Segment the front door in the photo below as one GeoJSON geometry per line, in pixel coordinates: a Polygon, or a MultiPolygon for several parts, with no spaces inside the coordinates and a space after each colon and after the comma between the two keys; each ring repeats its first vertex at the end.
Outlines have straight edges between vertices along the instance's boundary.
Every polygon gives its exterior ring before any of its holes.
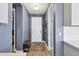
{"type": "Polygon", "coordinates": [[[34,42],[42,42],[42,17],[32,17],[31,20],[31,41],[34,42]]]}

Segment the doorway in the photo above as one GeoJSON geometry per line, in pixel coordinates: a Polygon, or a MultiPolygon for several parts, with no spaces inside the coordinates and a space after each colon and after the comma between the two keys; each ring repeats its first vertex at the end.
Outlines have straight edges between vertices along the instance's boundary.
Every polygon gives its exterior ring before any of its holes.
{"type": "Polygon", "coordinates": [[[42,17],[31,17],[31,41],[34,42],[42,42],[42,17]]]}

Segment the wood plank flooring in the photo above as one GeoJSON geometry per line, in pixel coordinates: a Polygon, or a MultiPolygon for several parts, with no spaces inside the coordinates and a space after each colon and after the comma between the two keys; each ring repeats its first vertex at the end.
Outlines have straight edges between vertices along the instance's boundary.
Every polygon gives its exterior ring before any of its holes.
{"type": "Polygon", "coordinates": [[[46,43],[40,42],[33,42],[31,45],[31,47],[28,53],[27,52],[27,56],[50,56],[50,54],[45,44],[46,43]]]}

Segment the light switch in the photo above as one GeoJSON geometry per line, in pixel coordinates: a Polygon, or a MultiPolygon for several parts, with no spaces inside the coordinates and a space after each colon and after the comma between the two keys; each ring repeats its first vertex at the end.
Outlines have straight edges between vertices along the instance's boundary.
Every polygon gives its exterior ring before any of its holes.
{"type": "Polygon", "coordinates": [[[62,35],[60,31],[59,34],[60,37],[62,35]]]}

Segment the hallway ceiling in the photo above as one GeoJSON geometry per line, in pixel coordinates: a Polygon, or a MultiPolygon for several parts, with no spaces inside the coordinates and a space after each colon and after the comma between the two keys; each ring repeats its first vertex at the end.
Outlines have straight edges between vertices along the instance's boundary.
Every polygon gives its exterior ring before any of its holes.
{"type": "Polygon", "coordinates": [[[49,3],[24,3],[24,5],[30,14],[44,14],[46,11],[49,5],[49,3]]]}

